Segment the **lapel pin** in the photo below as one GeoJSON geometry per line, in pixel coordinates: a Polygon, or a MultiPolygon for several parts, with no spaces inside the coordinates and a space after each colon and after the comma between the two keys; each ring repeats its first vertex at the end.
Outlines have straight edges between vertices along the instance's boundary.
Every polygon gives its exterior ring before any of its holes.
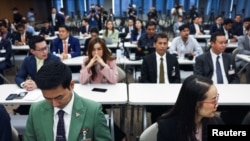
{"type": "Polygon", "coordinates": [[[76,113],[76,117],[79,117],[81,115],[78,113],[76,113]]]}

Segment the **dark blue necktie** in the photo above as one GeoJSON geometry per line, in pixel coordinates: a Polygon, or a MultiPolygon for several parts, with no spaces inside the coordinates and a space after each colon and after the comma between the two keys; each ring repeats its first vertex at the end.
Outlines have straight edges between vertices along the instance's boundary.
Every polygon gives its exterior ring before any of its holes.
{"type": "Polygon", "coordinates": [[[222,84],[223,82],[223,80],[221,68],[219,60],[220,56],[217,56],[216,63],[216,68],[217,82],[218,84],[222,84]]]}
{"type": "Polygon", "coordinates": [[[57,130],[56,141],[66,141],[65,132],[64,120],[63,115],[64,117],[64,111],[63,110],[59,110],[58,113],[59,121],[58,119],[57,130]]]}

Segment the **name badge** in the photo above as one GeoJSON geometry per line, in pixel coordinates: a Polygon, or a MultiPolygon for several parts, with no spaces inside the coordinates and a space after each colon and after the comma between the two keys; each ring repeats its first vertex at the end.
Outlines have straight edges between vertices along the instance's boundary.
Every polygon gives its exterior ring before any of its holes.
{"type": "Polygon", "coordinates": [[[0,50],[0,53],[6,53],[6,51],[7,50],[4,49],[0,50]]]}
{"type": "Polygon", "coordinates": [[[229,75],[235,74],[235,70],[234,69],[230,69],[228,72],[229,75]]]}

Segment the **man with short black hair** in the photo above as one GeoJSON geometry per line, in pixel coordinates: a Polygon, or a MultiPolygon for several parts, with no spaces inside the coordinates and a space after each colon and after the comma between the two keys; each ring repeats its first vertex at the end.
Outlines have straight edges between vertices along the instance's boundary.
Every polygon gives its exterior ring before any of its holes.
{"type": "MultiPolygon", "coordinates": [[[[28,91],[29,91],[33,90],[37,88],[35,81],[34,81],[38,70],[45,64],[52,60],[55,60],[60,61],[60,58],[48,52],[48,48],[45,40],[44,37],[38,36],[32,36],[32,37],[29,42],[30,51],[31,55],[27,56],[23,61],[21,66],[15,78],[16,83],[19,87],[23,88],[28,91]]],[[[28,114],[29,106],[25,108],[20,108],[21,106],[19,108],[15,110],[15,112],[22,114],[28,114]]]]}
{"type": "Polygon", "coordinates": [[[72,75],[69,67],[63,63],[59,61],[53,61],[44,65],[38,72],[35,81],[39,89],[41,89],[43,96],[46,99],[36,103],[31,106],[29,116],[27,121],[24,141],[46,141],[44,140],[52,141],[77,141],[81,140],[88,141],[86,140],[101,141],[111,141],[111,136],[110,131],[107,125],[107,122],[103,113],[101,104],[84,98],[80,96],[74,92],[74,81],[72,81],[72,75]]]}

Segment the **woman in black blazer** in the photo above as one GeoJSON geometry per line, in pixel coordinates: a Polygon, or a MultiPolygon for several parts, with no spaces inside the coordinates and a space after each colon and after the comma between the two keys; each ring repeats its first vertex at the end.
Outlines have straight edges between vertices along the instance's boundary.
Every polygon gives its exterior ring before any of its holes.
{"type": "Polygon", "coordinates": [[[223,124],[223,121],[218,117],[216,117],[216,112],[218,105],[218,99],[219,95],[216,88],[211,79],[196,75],[192,75],[185,79],[181,88],[176,102],[173,108],[167,113],[162,116],[158,122],[158,126],[159,130],[157,136],[157,141],[195,141],[199,140],[206,141],[208,132],[207,127],[208,124],[223,124]]]}

